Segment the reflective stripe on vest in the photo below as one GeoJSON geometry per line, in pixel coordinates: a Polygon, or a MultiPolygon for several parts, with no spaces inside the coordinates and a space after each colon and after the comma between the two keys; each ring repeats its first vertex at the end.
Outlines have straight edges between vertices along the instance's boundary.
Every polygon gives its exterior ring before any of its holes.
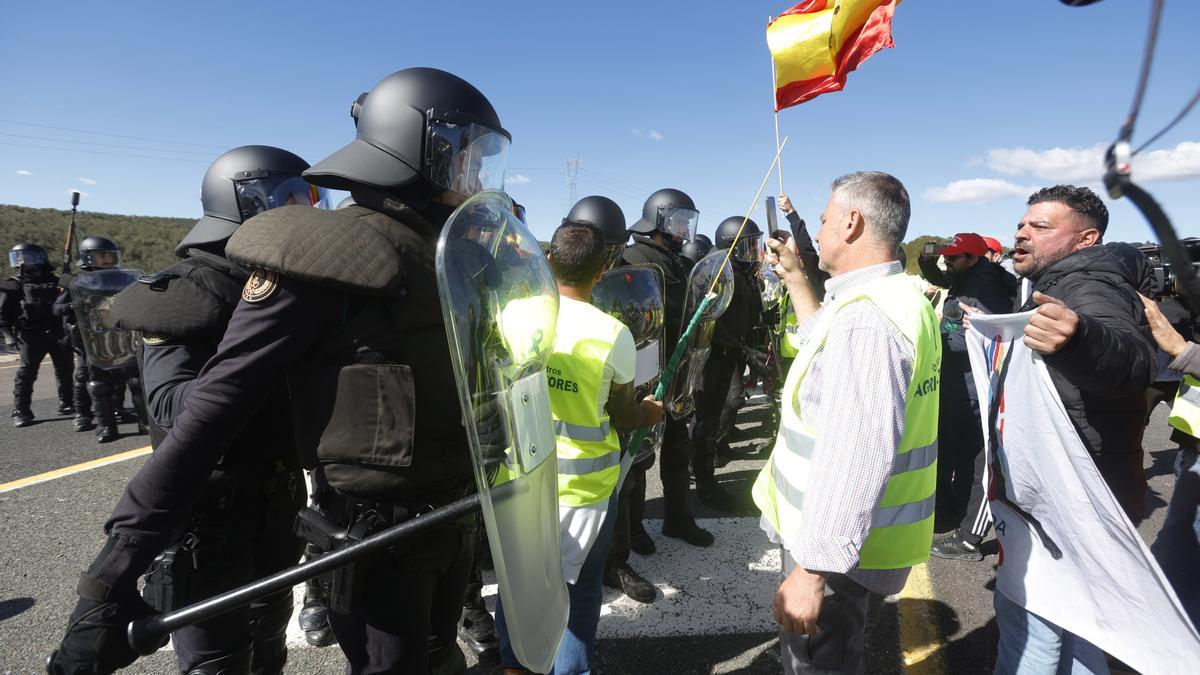
{"type": "Polygon", "coordinates": [[[853,302],[869,301],[893,323],[912,345],[915,357],[912,376],[906,395],[904,429],[883,496],[872,517],[871,529],[859,553],[859,569],[890,569],[907,567],[927,559],[931,542],[936,485],[938,396],[936,384],[941,356],[941,341],[936,320],[929,303],[903,275],[892,275],[863,283],[825,306],[792,366],[783,389],[783,407],[776,448],[754,484],[753,496],[763,515],[789,550],[798,550],[806,490],[810,491],[811,460],[820,432],[804,423],[799,398],[800,386],[820,352],[838,311],[853,302]]]}
{"type": "Polygon", "coordinates": [[[1193,437],[1200,437],[1200,380],[1189,375],[1182,381],[1168,420],[1171,426],[1193,437]]]}
{"type": "Polygon", "coordinates": [[[560,307],[554,350],[547,367],[551,408],[557,442],[559,505],[566,507],[578,507],[607,502],[620,476],[620,448],[616,432],[612,429],[606,412],[599,409],[600,391],[604,381],[604,371],[618,334],[625,327],[619,321],[586,303],[564,298],[560,307]]]}

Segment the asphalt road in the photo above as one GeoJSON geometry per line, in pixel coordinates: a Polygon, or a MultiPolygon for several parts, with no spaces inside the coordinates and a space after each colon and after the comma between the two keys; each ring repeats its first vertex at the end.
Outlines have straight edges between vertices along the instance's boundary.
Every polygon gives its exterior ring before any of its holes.
{"type": "MultiPolygon", "coordinates": [[[[740,505],[733,513],[718,513],[696,503],[697,516],[718,538],[712,549],[697,549],[661,536],[662,501],[656,468],[651,471],[646,523],[659,548],[652,557],[633,556],[632,565],[660,589],[655,603],[644,606],[606,588],[597,648],[597,671],[611,673],[780,673],[770,602],[777,581],[778,553],[762,537],[748,491],[766,455],[749,455],[719,471],[718,478],[739,497],[740,505]]],[[[125,483],[145,459],[135,458],[0,493],[0,673],[37,673],[64,630],[78,574],[102,546],[101,526],[125,483]]],[[[990,601],[995,557],[976,564],[935,559],[917,571],[901,596],[874,599],[868,634],[867,673],[989,673],[993,664],[997,634],[990,601]]],[[[45,363],[36,388],[34,410],[40,423],[22,430],[0,423],[0,484],[148,445],[148,437],[133,435],[133,424],[121,428],[130,434],[110,444],[98,445],[91,433],[75,433],[68,417],[56,416],[52,369],[45,363]]],[[[1147,465],[1151,480],[1151,514],[1140,529],[1149,542],[1161,525],[1173,482],[1170,471],[1176,450],[1167,440],[1164,408],[1159,407],[1146,434],[1147,465]]],[[[336,647],[317,649],[305,645],[293,621],[289,673],[341,673],[344,663],[336,647]]],[[[755,432],[764,414],[758,398],[745,408],[738,422],[752,440],[737,444],[749,450],[763,442],[755,432]]],[[[123,671],[129,673],[175,673],[169,647],[123,671]]],[[[0,410],[8,411],[15,363],[0,356],[0,410]]],[[[489,603],[494,602],[495,586],[484,588],[489,603]]],[[[490,668],[472,666],[472,672],[493,672],[490,668]]]]}

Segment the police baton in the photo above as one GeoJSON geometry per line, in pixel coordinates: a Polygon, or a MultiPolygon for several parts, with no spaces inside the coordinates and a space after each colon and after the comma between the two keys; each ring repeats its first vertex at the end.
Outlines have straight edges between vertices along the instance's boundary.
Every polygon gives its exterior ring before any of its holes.
{"type": "Polygon", "coordinates": [[[482,498],[476,493],[367,537],[359,541],[268,577],[174,611],[136,619],[127,627],[127,639],[133,651],[142,656],[152,654],[165,644],[170,632],[213,618],[250,603],[259,598],[286,589],[349,564],[361,558],[381,552],[402,541],[443,525],[479,510],[482,498]]]}

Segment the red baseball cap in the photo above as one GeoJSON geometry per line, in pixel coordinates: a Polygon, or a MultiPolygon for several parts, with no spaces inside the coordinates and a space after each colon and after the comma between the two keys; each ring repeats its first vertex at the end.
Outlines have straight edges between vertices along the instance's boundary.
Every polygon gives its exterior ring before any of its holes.
{"type": "Polygon", "coordinates": [[[987,245],[990,251],[1000,254],[1004,253],[1002,243],[996,238],[984,236],[983,239],[987,245]]]}
{"type": "Polygon", "coordinates": [[[977,256],[982,257],[988,252],[989,248],[983,237],[975,233],[960,233],[955,235],[953,241],[947,246],[935,252],[939,255],[949,256],[967,253],[977,256]]]}

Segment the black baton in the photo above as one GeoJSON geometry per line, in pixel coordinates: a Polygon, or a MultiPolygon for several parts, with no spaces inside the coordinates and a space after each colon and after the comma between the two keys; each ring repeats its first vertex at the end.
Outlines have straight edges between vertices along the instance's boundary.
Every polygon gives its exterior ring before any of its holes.
{"type": "Polygon", "coordinates": [[[130,623],[127,630],[127,639],[134,652],[142,656],[152,654],[164,645],[169,634],[184,627],[210,619],[250,603],[259,598],[296,585],[351,563],[358,559],[383,550],[403,540],[462,517],[479,509],[481,504],[480,494],[472,494],[433,511],[381,531],[358,542],[328,553],[289,569],[172,612],[139,618],[130,623]]]}

